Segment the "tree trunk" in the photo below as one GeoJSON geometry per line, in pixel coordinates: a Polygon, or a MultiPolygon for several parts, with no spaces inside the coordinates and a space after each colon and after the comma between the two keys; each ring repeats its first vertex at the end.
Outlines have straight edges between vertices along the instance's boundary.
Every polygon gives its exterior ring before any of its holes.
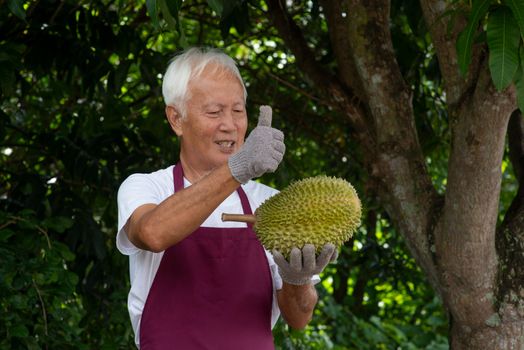
{"type": "Polygon", "coordinates": [[[495,294],[498,265],[498,260],[495,247],[495,236],[499,207],[499,197],[501,181],[501,163],[504,151],[507,124],[514,106],[512,101],[493,90],[487,66],[482,73],[473,96],[467,98],[458,111],[454,121],[451,150],[448,171],[448,183],[442,216],[435,231],[436,261],[444,302],[450,313],[452,349],[518,349],[497,346],[514,338],[513,323],[504,325],[497,311],[495,294]],[[510,327],[513,331],[507,331],[505,326],[510,327]]]}

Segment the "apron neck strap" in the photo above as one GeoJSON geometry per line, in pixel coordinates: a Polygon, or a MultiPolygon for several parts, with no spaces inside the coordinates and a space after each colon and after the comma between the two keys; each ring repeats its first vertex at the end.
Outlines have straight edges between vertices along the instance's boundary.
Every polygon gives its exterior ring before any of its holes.
{"type": "MultiPolygon", "coordinates": [[[[173,167],[173,172],[174,186],[175,192],[184,189],[184,174],[182,165],[180,161],[173,167]]],[[[252,214],[251,206],[250,206],[248,198],[244,190],[240,185],[237,189],[237,192],[240,198],[244,214],[252,214]]],[[[248,224],[248,226],[252,227],[252,224],[248,224]]]]}
{"type": "Polygon", "coordinates": [[[174,187],[174,191],[177,192],[183,189],[184,189],[184,174],[181,162],[180,161],[174,166],[173,171],[174,187]]]}

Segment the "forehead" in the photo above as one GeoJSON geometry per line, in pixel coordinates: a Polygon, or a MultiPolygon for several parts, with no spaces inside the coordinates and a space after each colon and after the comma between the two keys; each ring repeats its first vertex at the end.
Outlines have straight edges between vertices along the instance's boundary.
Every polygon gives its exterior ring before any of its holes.
{"type": "Polygon", "coordinates": [[[243,100],[244,96],[243,86],[237,76],[227,69],[216,64],[209,64],[201,71],[199,75],[191,79],[188,85],[188,89],[192,97],[193,96],[201,94],[207,95],[220,94],[238,95],[238,93],[243,100]]]}
{"type": "Polygon", "coordinates": [[[192,80],[197,80],[203,77],[205,78],[208,77],[231,77],[236,78],[236,75],[229,69],[225,66],[214,62],[211,62],[206,65],[202,67],[195,69],[192,73],[192,80]]]}

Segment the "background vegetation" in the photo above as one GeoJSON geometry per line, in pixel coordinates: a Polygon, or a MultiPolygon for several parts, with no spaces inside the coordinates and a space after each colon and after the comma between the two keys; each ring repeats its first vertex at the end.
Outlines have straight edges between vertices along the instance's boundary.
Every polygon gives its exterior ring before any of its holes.
{"type": "MultiPolygon", "coordinates": [[[[344,177],[354,184],[363,200],[365,213],[362,227],[352,241],[344,246],[337,263],[330,266],[318,288],[321,298],[312,323],[304,332],[293,332],[281,322],[273,332],[278,349],[447,349],[447,318],[440,301],[410,255],[378,198],[361,160],[367,156],[351,136],[352,125],[328,105],[297,68],[295,58],[269,22],[265,2],[241,1],[237,7],[227,8],[219,1],[129,1],[109,0],[87,1],[0,1],[0,349],[105,349],[132,348],[134,341],[125,303],[129,286],[127,259],[115,249],[117,212],[116,195],[120,183],[131,173],[152,171],[177,162],[178,144],[165,119],[160,84],[166,65],[175,52],[189,45],[219,46],[237,60],[248,87],[251,128],[259,104],[271,104],[274,109],[274,125],[285,132],[287,153],[278,173],[264,176],[260,181],[281,189],[295,179],[321,174],[344,177]]],[[[448,149],[450,141],[448,114],[434,51],[417,2],[410,0],[392,1],[391,16],[392,35],[400,68],[412,91],[417,130],[434,187],[442,194],[446,187],[448,149]]],[[[321,59],[328,63],[333,54],[317,1],[298,2],[291,10],[321,59]]],[[[511,165],[506,155],[503,165],[502,207],[508,206],[516,190],[511,165]]]]}

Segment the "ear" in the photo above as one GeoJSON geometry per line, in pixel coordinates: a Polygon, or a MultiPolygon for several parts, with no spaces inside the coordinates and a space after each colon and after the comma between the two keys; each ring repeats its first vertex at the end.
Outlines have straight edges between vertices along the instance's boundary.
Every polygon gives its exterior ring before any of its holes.
{"type": "Polygon", "coordinates": [[[182,121],[181,119],[182,117],[178,110],[173,106],[166,106],[165,110],[166,116],[167,119],[172,129],[176,134],[178,137],[182,136],[182,121]]]}

